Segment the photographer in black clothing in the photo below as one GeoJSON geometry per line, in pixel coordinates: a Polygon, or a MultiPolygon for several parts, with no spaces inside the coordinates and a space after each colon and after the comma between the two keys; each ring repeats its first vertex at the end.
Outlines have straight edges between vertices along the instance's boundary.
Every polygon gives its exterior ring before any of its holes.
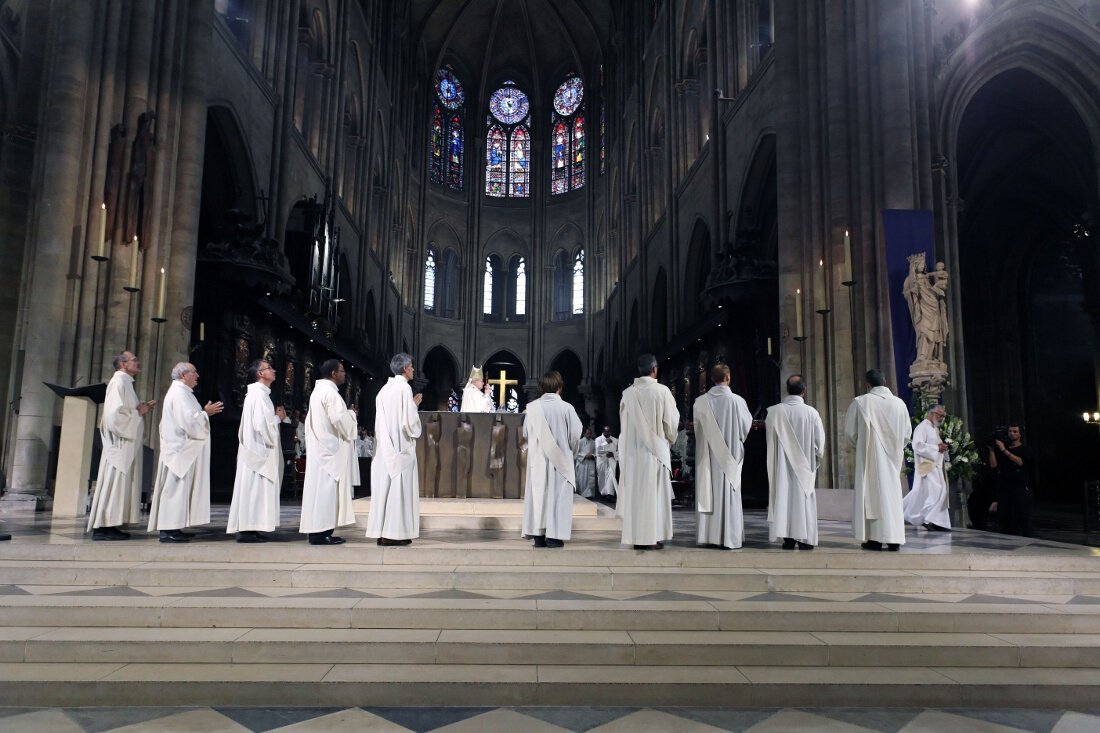
{"type": "Polygon", "coordinates": [[[1025,536],[1031,536],[1031,513],[1032,497],[1028,482],[1031,458],[1031,452],[1021,442],[1021,427],[1017,424],[1010,424],[1004,429],[996,429],[989,446],[989,465],[997,472],[998,500],[998,523],[1003,533],[1025,536]]]}

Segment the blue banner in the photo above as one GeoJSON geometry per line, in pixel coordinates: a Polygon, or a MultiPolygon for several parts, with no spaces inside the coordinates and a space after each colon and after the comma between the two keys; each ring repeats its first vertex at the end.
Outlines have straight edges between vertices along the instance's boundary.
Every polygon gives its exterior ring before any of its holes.
{"type": "Polygon", "coordinates": [[[903,292],[903,285],[908,273],[910,255],[925,253],[928,270],[933,271],[935,263],[935,237],[933,211],[886,209],[882,211],[888,281],[892,336],[896,372],[895,376],[896,392],[908,405],[912,391],[908,388],[910,366],[916,357],[916,338],[908,305],[903,292]]]}

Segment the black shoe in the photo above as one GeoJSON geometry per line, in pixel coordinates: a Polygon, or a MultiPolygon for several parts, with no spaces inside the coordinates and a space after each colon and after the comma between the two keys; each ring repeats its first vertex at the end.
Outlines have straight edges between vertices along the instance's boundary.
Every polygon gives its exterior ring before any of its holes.
{"type": "Polygon", "coordinates": [[[786,550],[794,550],[796,547],[796,540],[789,538],[784,538],[781,549],[786,550]]]}
{"type": "Polygon", "coordinates": [[[950,532],[952,529],[944,527],[931,523],[929,523],[924,525],[927,530],[937,532],[950,532]]]}
{"type": "Polygon", "coordinates": [[[637,544],[632,546],[634,550],[656,550],[661,548],[657,545],[639,545],[637,544]]]}
{"type": "Polygon", "coordinates": [[[178,530],[161,530],[159,540],[162,543],[188,543],[191,541],[190,537],[178,530]]]}
{"type": "Polygon", "coordinates": [[[805,543],[798,541],[797,544],[799,550],[806,551],[811,551],[815,548],[813,545],[805,543]]]}
{"type": "Polygon", "coordinates": [[[249,544],[256,543],[266,543],[269,539],[255,531],[241,531],[243,532],[238,532],[236,540],[239,543],[249,544]]]}
{"type": "Polygon", "coordinates": [[[897,552],[900,548],[900,544],[892,543],[887,545],[887,550],[893,552],[897,552]]]}
{"type": "Polygon", "coordinates": [[[543,548],[547,547],[547,541],[545,535],[538,535],[533,537],[533,546],[537,548],[543,548]]]}
{"type": "Polygon", "coordinates": [[[925,530],[930,531],[934,531],[933,527],[935,526],[928,523],[924,523],[921,525],[925,530]]]}
{"type": "Polygon", "coordinates": [[[396,540],[383,537],[378,539],[378,544],[382,546],[406,546],[411,544],[412,540],[410,539],[396,540]]]}
{"type": "Polygon", "coordinates": [[[178,534],[184,537],[189,538],[193,538],[195,535],[195,533],[186,531],[182,530],[177,530],[178,534]]]}
{"type": "Polygon", "coordinates": [[[344,538],[328,535],[322,535],[320,536],[310,536],[309,540],[309,544],[314,545],[337,545],[346,543],[344,538]]]}
{"type": "Polygon", "coordinates": [[[545,542],[544,546],[548,548],[560,548],[564,547],[564,541],[558,539],[550,538],[545,538],[545,542]]]}
{"type": "Polygon", "coordinates": [[[661,550],[665,547],[664,546],[663,542],[658,542],[654,545],[654,549],[661,550]]]}
{"type": "Polygon", "coordinates": [[[11,535],[7,533],[0,533],[0,541],[9,541],[12,539],[12,535],[11,535]]]}
{"type": "Polygon", "coordinates": [[[877,541],[871,540],[864,542],[860,545],[862,549],[872,551],[881,551],[883,548],[882,543],[877,541]]]}
{"type": "Polygon", "coordinates": [[[130,534],[118,531],[114,528],[96,528],[93,532],[93,541],[121,541],[130,539],[130,534]]]}

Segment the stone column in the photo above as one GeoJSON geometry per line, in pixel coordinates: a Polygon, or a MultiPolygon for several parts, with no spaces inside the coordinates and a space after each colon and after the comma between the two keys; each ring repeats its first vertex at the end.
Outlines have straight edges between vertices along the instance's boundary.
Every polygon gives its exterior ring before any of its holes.
{"type": "Polygon", "coordinates": [[[42,380],[63,381],[69,378],[60,365],[69,362],[60,351],[72,324],[65,323],[66,305],[71,294],[71,282],[66,276],[74,240],[74,226],[84,212],[77,207],[81,176],[80,155],[83,143],[88,70],[93,39],[95,5],[91,3],[53,3],[51,43],[55,53],[46,84],[41,145],[41,168],[37,214],[28,234],[25,289],[18,316],[22,322],[24,359],[23,384],[14,387],[21,392],[13,467],[9,489],[0,503],[4,508],[43,508],[47,506],[47,468],[58,404],[56,396],[43,385],[42,380]]]}

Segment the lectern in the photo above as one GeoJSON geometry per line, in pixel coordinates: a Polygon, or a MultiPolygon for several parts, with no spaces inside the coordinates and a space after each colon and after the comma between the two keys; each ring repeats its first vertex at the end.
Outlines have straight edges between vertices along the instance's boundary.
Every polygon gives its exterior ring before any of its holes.
{"type": "Polygon", "coordinates": [[[53,516],[72,518],[84,516],[86,512],[88,479],[90,474],[93,445],[93,434],[96,426],[97,406],[105,401],[106,383],[69,388],[44,382],[53,392],[63,399],[63,411],[53,505],[53,516]]]}

